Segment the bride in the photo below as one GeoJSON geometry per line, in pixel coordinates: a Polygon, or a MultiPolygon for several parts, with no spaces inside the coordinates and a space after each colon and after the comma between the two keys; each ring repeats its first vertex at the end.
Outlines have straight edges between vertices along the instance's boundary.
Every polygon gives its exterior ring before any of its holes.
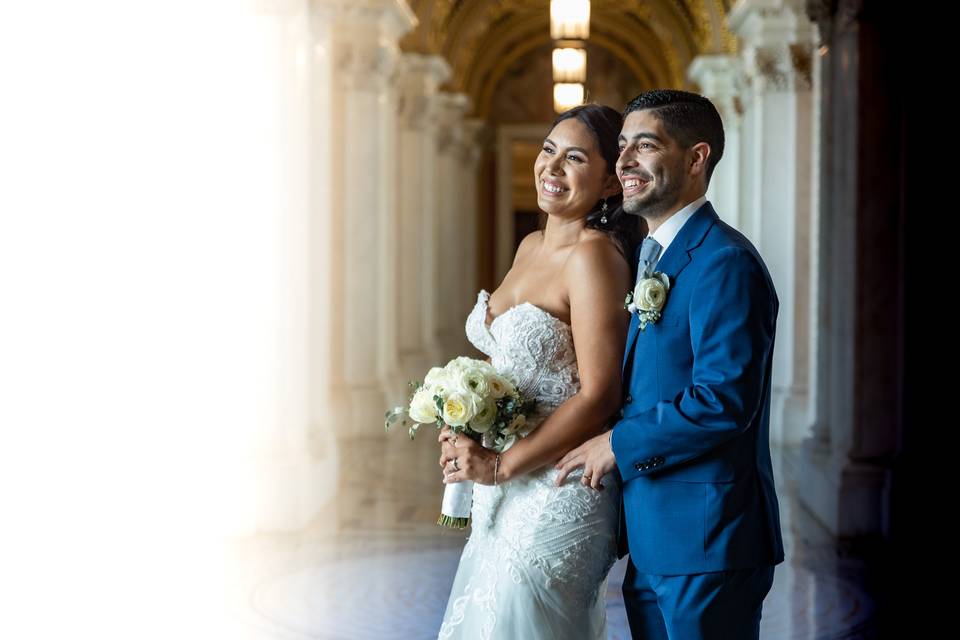
{"type": "Polygon", "coordinates": [[[617,476],[589,477],[589,470],[574,470],[558,488],[556,462],[567,452],[607,429],[608,422],[621,405],[621,365],[629,318],[624,309],[624,296],[632,285],[629,261],[637,235],[636,218],[622,214],[619,182],[614,174],[622,119],[617,111],[601,105],[582,105],[564,113],[556,119],[533,166],[539,206],[547,215],[546,227],[525,237],[518,249],[512,268],[492,295],[482,290],[466,322],[467,337],[486,355],[497,370],[511,377],[526,396],[537,400],[537,411],[520,433],[522,437],[500,455],[466,437],[457,437],[445,426],[440,435],[444,482],[474,481],[471,534],[463,550],[438,639],[606,639],[605,597],[607,574],[615,561],[620,499],[617,476]]]}

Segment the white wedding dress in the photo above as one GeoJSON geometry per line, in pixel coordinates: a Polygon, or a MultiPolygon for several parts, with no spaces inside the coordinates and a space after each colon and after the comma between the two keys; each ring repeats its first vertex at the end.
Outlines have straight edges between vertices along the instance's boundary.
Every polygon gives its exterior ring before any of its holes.
{"type": "MultiPolygon", "coordinates": [[[[590,640],[607,638],[605,600],[608,573],[616,558],[616,535],[619,513],[619,487],[612,473],[603,478],[604,490],[598,491],[581,484],[582,467],[569,474],[561,488],[553,483],[560,472],[552,464],[499,485],[474,484],[471,531],[461,557],[438,638],[470,640],[590,640]]],[[[488,293],[482,290],[466,324],[467,337],[480,351],[490,356],[493,367],[512,378],[526,396],[537,400],[537,413],[522,433],[526,436],[551,412],[580,389],[571,326],[529,302],[512,307],[486,326],[488,293]]]]}

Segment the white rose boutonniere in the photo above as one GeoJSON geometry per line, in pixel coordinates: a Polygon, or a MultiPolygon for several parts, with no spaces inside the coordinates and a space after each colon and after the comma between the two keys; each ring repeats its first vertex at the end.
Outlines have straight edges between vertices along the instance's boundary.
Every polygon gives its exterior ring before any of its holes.
{"type": "Polygon", "coordinates": [[[644,330],[647,324],[655,323],[661,316],[662,310],[665,305],[670,287],[669,276],[661,272],[655,272],[648,277],[639,279],[633,291],[627,293],[624,307],[631,313],[637,313],[640,321],[640,330],[644,330]]]}

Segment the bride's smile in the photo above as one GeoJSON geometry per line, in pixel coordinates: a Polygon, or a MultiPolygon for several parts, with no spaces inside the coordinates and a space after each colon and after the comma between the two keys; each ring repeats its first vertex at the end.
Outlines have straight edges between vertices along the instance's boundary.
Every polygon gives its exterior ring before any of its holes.
{"type": "Polygon", "coordinates": [[[542,182],[542,194],[546,197],[550,197],[562,194],[570,190],[557,181],[546,178],[542,182]]]}

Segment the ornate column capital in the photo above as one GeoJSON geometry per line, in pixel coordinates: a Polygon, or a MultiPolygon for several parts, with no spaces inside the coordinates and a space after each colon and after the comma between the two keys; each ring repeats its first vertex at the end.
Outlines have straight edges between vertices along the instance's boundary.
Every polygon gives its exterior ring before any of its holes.
{"type": "Polygon", "coordinates": [[[738,56],[727,54],[698,55],[691,63],[687,71],[687,78],[699,86],[702,94],[710,99],[715,105],[725,121],[733,123],[742,116],[744,108],[740,97],[745,85],[743,62],[738,56]]]}
{"type": "Polygon", "coordinates": [[[461,145],[464,137],[463,120],[472,107],[471,101],[467,95],[462,93],[452,93],[440,92],[435,95],[438,121],[437,150],[442,153],[450,151],[461,145]]]}
{"type": "Polygon", "coordinates": [[[328,31],[332,42],[335,76],[344,87],[355,89],[378,89],[395,82],[400,52],[397,43],[402,36],[417,25],[417,18],[404,0],[312,0],[311,5],[316,17],[328,31]]]}
{"type": "Polygon", "coordinates": [[[806,13],[806,0],[739,0],[728,15],[728,21],[731,31],[741,39],[745,46],[764,46],[788,42],[811,42],[814,34],[813,25],[806,13]]]}
{"type": "Polygon", "coordinates": [[[813,52],[818,31],[807,15],[805,0],[740,0],[729,15],[730,29],[743,41],[743,59],[744,69],[751,86],[756,92],[775,91],[795,91],[810,90],[812,83],[813,52]]]}
{"type": "Polygon", "coordinates": [[[349,32],[375,30],[383,37],[396,41],[418,25],[418,19],[405,0],[310,0],[311,9],[320,18],[335,24],[339,32],[349,36],[349,32]]]}
{"type": "Polygon", "coordinates": [[[806,91],[811,89],[814,50],[811,43],[804,44],[796,43],[784,43],[784,44],[744,49],[744,68],[748,79],[753,89],[758,92],[773,91],[806,91]]]}
{"type": "Polygon", "coordinates": [[[462,156],[464,160],[471,168],[475,168],[479,162],[483,154],[484,150],[490,146],[493,140],[493,131],[482,119],[472,118],[466,120],[463,124],[463,137],[461,147],[462,156]]]}
{"type": "Polygon", "coordinates": [[[385,87],[394,81],[397,67],[397,49],[383,44],[376,39],[364,40],[359,39],[351,40],[338,39],[333,48],[333,61],[336,71],[335,76],[341,86],[352,89],[366,89],[371,90],[385,87]]]}
{"type": "Polygon", "coordinates": [[[398,77],[399,100],[398,111],[402,124],[407,128],[422,129],[424,125],[434,119],[436,103],[432,98],[438,92],[440,85],[449,79],[451,72],[450,67],[442,57],[412,53],[401,54],[399,62],[398,77]]]}
{"type": "Polygon", "coordinates": [[[422,82],[424,86],[434,91],[451,77],[452,72],[450,67],[444,58],[438,55],[428,55],[416,53],[404,53],[401,57],[401,71],[404,75],[422,82]]]}

